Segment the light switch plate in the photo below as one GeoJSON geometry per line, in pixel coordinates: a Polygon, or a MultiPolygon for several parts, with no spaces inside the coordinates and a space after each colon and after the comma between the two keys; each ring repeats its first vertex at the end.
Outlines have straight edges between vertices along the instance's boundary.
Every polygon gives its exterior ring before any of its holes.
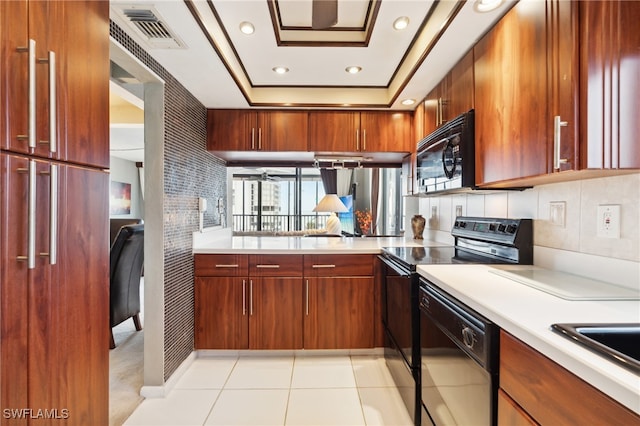
{"type": "Polygon", "coordinates": [[[550,206],[549,219],[551,224],[557,226],[564,228],[566,219],[566,202],[562,201],[554,201],[550,202],[550,206]]]}
{"type": "Polygon", "coordinates": [[[597,214],[596,233],[597,237],[619,239],[620,237],[620,205],[599,205],[597,208],[597,214]]]}

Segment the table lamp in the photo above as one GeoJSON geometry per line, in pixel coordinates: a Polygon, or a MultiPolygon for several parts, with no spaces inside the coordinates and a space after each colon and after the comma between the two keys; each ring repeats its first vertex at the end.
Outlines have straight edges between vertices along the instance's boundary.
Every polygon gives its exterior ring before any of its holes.
{"type": "Polygon", "coordinates": [[[328,234],[334,234],[341,235],[341,224],[335,212],[348,212],[348,209],[336,194],[326,194],[320,201],[317,206],[312,210],[315,212],[330,212],[331,214],[328,219],[326,227],[328,234]]]}

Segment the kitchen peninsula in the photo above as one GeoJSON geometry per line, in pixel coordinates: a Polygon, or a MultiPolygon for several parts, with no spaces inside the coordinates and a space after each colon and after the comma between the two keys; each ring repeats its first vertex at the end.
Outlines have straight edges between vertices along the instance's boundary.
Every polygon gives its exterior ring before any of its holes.
{"type": "MultiPolygon", "coordinates": [[[[376,255],[388,246],[442,246],[448,244],[400,237],[386,238],[304,237],[234,237],[228,229],[196,235],[194,241],[196,286],[195,327],[196,350],[219,349],[284,349],[289,350],[314,349],[371,350],[382,347],[380,324],[381,290],[376,270],[376,255]]],[[[516,282],[492,272],[493,267],[481,265],[429,265],[418,268],[419,274],[499,326],[501,330],[499,421],[512,418],[514,408],[519,416],[545,424],[562,418],[578,420],[576,408],[564,408],[551,402],[531,405],[540,385],[545,398],[572,399],[589,413],[595,409],[599,414],[595,418],[625,419],[636,423],[640,422],[639,376],[551,331],[550,324],[572,322],[637,322],[639,306],[637,300],[566,300],[516,282]],[[522,394],[521,381],[531,393],[522,394]],[[572,386],[571,391],[561,388],[568,383],[572,386]]],[[[519,266],[515,268],[539,268],[530,266],[519,266]]]]}

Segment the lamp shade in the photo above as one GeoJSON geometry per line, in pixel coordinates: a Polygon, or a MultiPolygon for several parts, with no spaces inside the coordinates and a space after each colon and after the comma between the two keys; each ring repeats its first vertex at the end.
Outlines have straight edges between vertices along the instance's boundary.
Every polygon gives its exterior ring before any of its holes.
{"type": "Polygon", "coordinates": [[[320,201],[317,206],[312,210],[315,212],[348,212],[349,210],[339,198],[336,194],[326,194],[320,201]]]}

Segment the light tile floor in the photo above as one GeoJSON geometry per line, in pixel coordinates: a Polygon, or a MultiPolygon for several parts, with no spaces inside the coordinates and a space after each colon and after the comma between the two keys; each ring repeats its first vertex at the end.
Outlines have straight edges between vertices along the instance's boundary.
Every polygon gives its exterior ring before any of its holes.
{"type": "Polygon", "coordinates": [[[129,426],[237,425],[332,425],[389,425],[398,426],[411,425],[411,420],[381,356],[345,356],[261,357],[242,356],[238,357],[207,357],[197,358],[179,380],[167,397],[160,399],[146,399],[124,423],[129,426]]]}

